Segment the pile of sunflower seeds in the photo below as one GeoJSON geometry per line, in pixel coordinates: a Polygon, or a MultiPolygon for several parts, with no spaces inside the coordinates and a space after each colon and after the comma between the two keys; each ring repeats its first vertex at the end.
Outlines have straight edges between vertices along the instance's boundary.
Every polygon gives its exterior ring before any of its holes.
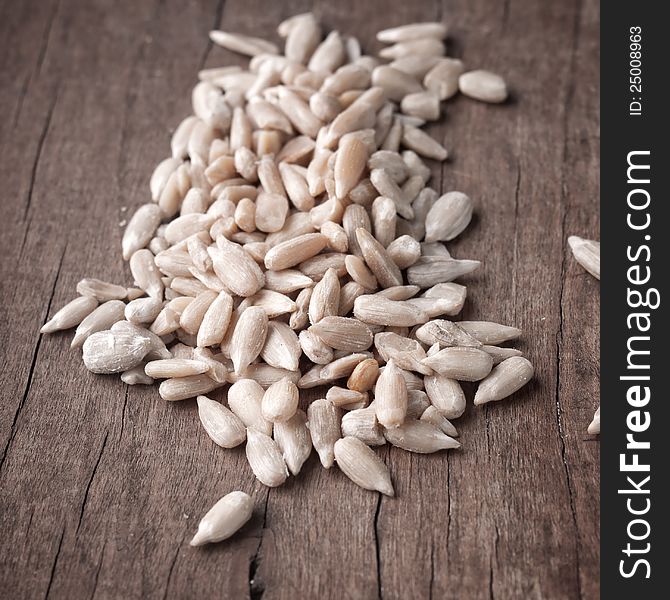
{"type": "MultiPolygon", "coordinates": [[[[480,261],[452,257],[444,244],[464,232],[473,215],[473,201],[459,190],[440,195],[427,185],[432,173],[423,160],[445,161],[448,151],[420,127],[441,117],[442,103],[459,92],[483,102],[503,102],[508,94],[503,79],[481,69],[467,72],[460,60],[445,57],[446,27],[440,23],[419,23],[381,31],[377,38],[388,45],[377,58],[363,54],[357,39],[334,31],[325,36],[313,14],[300,14],[279,24],[278,34],[285,39],[284,56],[272,42],[217,30],[210,33],[213,43],[251,57],[248,69],[226,67],[202,70],[192,94],[193,115],[182,120],[171,138],[171,155],[157,166],[150,180],[151,201],[137,208],[121,240],[124,259],[128,261],[135,288],[85,278],[76,286],[80,296],[55,314],[41,332],[77,328],[72,346],[82,348],[85,367],[95,373],[119,373],[126,384],[150,384],[162,378],[158,393],[168,402],[195,398],[203,428],[215,443],[227,449],[245,443],[249,465],[263,485],[277,486],[298,473],[314,447],[325,469],[336,464],[356,485],[393,496],[389,470],[372,448],[387,443],[411,452],[428,453],[460,447],[452,420],[462,416],[467,402],[459,381],[480,381],[473,403],[479,405],[504,399],[531,379],[534,367],[515,349],[501,345],[522,335],[518,328],[487,321],[452,321],[465,304],[466,287],[453,281],[477,269],[480,261]],[[324,396],[300,411],[300,390],[327,386],[324,396]],[[205,395],[229,385],[223,404],[205,395]]],[[[193,545],[226,539],[250,517],[252,502],[243,492],[233,492],[215,505],[202,522],[193,545]]]]}
{"type": "MultiPolygon", "coordinates": [[[[576,236],[569,236],[568,242],[574,257],[581,266],[596,279],[600,280],[600,242],[586,239],[576,236]]],[[[595,413],[592,421],[587,428],[587,433],[594,435],[600,434],[600,406],[598,406],[595,413]]]]}

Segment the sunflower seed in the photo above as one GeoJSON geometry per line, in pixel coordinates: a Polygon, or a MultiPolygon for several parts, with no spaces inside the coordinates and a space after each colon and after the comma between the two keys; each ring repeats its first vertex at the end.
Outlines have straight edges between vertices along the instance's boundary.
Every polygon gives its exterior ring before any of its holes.
{"type": "Polygon", "coordinates": [[[282,484],[288,476],[288,471],[282,455],[281,451],[275,441],[267,435],[253,428],[248,428],[247,433],[246,456],[253,473],[260,482],[269,487],[276,487],[282,484]]]}
{"type": "Polygon", "coordinates": [[[458,433],[457,430],[450,421],[443,416],[438,409],[433,406],[429,406],[420,416],[420,420],[430,423],[436,427],[446,435],[450,437],[458,437],[458,433]]]}
{"type": "Polygon", "coordinates": [[[359,439],[355,437],[345,437],[337,441],[334,446],[334,451],[338,466],[352,481],[361,487],[373,491],[377,491],[392,497],[394,493],[388,469],[375,453],[359,439]]]}
{"type": "Polygon", "coordinates": [[[466,399],[463,391],[460,385],[456,380],[437,374],[424,378],[425,390],[432,405],[439,410],[444,417],[450,419],[454,419],[459,417],[464,413],[466,406],[466,399]]]}
{"type": "Polygon", "coordinates": [[[71,348],[76,348],[82,346],[85,340],[93,333],[110,329],[113,324],[124,319],[125,304],[119,300],[111,300],[102,304],[93,310],[89,315],[85,317],[77,327],[74,338],[71,343],[71,348]]]}
{"type": "Polygon", "coordinates": [[[208,365],[200,361],[191,359],[172,358],[168,359],[159,360],[148,362],[145,366],[145,374],[153,378],[158,378],[165,379],[177,377],[184,377],[207,373],[208,369],[208,365]]]}
{"type": "Polygon", "coordinates": [[[299,395],[297,386],[286,377],[270,385],[265,392],[262,400],[261,407],[263,417],[268,421],[273,422],[284,422],[290,419],[295,413],[298,407],[299,395]]]}
{"type": "Polygon", "coordinates": [[[460,192],[449,192],[438,199],[429,211],[426,218],[426,233],[425,242],[446,241],[454,239],[467,227],[471,220],[473,211],[473,205],[469,197],[460,192]]]}
{"type": "Polygon", "coordinates": [[[591,435],[596,435],[600,434],[600,405],[594,415],[592,422],[588,425],[587,433],[591,435]]]}
{"type": "Polygon", "coordinates": [[[221,343],[230,323],[231,319],[233,304],[233,299],[227,292],[221,291],[218,295],[210,304],[203,316],[197,332],[197,346],[202,347],[213,346],[221,343]]]}
{"type": "Polygon", "coordinates": [[[162,398],[168,401],[178,401],[195,397],[208,393],[221,386],[222,384],[216,382],[204,374],[168,379],[162,382],[159,388],[159,393],[162,398]]]}
{"type": "Polygon", "coordinates": [[[496,365],[487,377],[481,381],[477,390],[474,401],[475,405],[478,405],[493,401],[497,401],[505,398],[515,392],[522,387],[532,378],[534,370],[530,361],[523,357],[511,357],[496,365]]]}
{"type": "Polygon", "coordinates": [[[267,269],[277,271],[286,269],[298,264],[318,254],[325,246],[327,242],[327,238],[320,233],[302,234],[301,235],[278,244],[269,250],[265,258],[265,265],[267,269]]]}
{"type": "Polygon", "coordinates": [[[378,363],[374,358],[364,360],[357,364],[348,379],[347,383],[347,387],[352,390],[360,392],[366,392],[371,390],[375,384],[379,375],[379,367],[378,363]]]}
{"type": "Polygon", "coordinates": [[[407,386],[400,372],[393,359],[387,362],[386,367],[377,380],[375,391],[375,409],[378,421],[385,428],[389,428],[397,427],[403,423],[407,409],[407,386]]]}
{"type": "Polygon", "coordinates": [[[447,28],[445,24],[434,22],[427,22],[423,23],[415,23],[383,30],[378,32],[376,37],[378,41],[386,43],[393,43],[412,40],[431,38],[439,40],[444,39],[447,34],[447,28]]]}
{"type": "Polygon", "coordinates": [[[294,330],[299,330],[304,328],[308,323],[308,309],[311,298],[313,288],[310,287],[302,290],[298,295],[296,299],[296,310],[291,315],[289,321],[289,326],[294,330]]]}
{"type": "Polygon", "coordinates": [[[180,327],[185,331],[193,335],[197,335],[205,315],[213,302],[219,296],[214,292],[209,290],[199,294],[184,310],[180,317],[180,327]]]}
{"type": "Polygon", "coordinates": [[[424,288],[428,288],[440,283],[449,282],[464,275],[472,272],[480,266],[480,261],[474,260],[459,260],[441,256],[421,256],[416,263],[407,269],[407,279],[410,284],[414,284],[424,288]]]}
{"type": "Polygon", "coordinates": [[[243,423],[248,428],[254,428],[268,435],[272,435],[272,423],[266,420],[262,414],[262,400],[264,395],[264,391],[260,384],[253,380],[249,379],[240,379],[232,385],[228,391],[227,398],[230,409],[243,423]]]}
{"type": "Polygon", "coordinates": [[[414,213],[411,204],[411,199],[407,199],[401,190],[388,172],[384,169],[373,169],[369,176],[372,183],[381,196],[388,198],[392,201],[398,214],[407,219],[413,219],[414,213]]]}
{"type": "Polygon", "coordinates": [[[335,269],[330,268],[326,272],[321,280],[314,286],[309,305],[308,313],[309,319],[312,324],[316,324],[325,317],[334,316],[338,315],[338,310],[340,290],[339,278],[335,269]]]}
{"type": "Polygon", "coordinates": [[[356,237],[366,263],[382,287],[386,288],[398,285],[402,285],[402,276],[398,267],[393,261],[384,247],[365,229],[359,227],[356,231],[356,237]]]}
{"type": "Polygon", "coordinates": [[[231,341],[230,357],[233,361],[235,373],[240,375],[246,368],[260,353],[265,343],[268,329],[268,319],[267,314],[262,307],[247,307],[241,315],[235,326],[231,341]]]}
{"type": "Polygon", "coordinates": [[[233,491],[222,498],[207,512],[198,525],[198,530],[190,543],[192,547],[222,541],[230,537],[236,532],[251,518],[253,510],[253,501],[246,493],[239,491],[233,491]]]}
{"type": "Polygon", "coordinates": [[[417,240],[410,236],[406,235],[402,235],[391,242],[387,247],[387,252],[399,269],[406,269],[416,263],[421,255],[421,245],[417,240]]]}
{"type": "Polygon", "coordinates": [[[285,49],[285,55],[290,61],[294,61],[305,65],[321,41],[321,29],[314,16],[310,13],[305,14],[297,16],[283,23],[290,23],[290,30],[288,25],[284,28],[280,25],[279,34],[286,38],[285,49]]]}
{"type": "Polygon", "coordinates": [[[461,381],[479,381],[488,375],[491,371],[493,364],[491,356],[487,353],[477,348],[465,347],[447,347],[435,354],[424,359],[423,364],[430,367],[442,375],[461,381]]]}
{"type": "Polygon", "coordinates": [[[210,246],[208,250],[213,261],[214,271],[225,287],[237,295],[246,297],[254,295],[263,286],[264,277],[260,268],[252,258],[238,245],[220,236],[217,240],[217,249],[210,246]]]}
{"type": "Polygon", "coordinates": [[[423,325],[416,330],[415,334],[418,340],[430,346],[437,343],[442,347],[446,347],[457,346],[478,348],[482,345],[480,341],[465,330],[457,323],[446,320],[433,320],[423,325]]]}
{"type": "Polygon", "coordinates": [[[426,358],[426,354],[422,346],[416,341],[391,332],[383,332],[375,334],[374,341],[375,346],[381,357],[387,362],[392,359],[398,367],[406,370],[419,372],[425,375],[431,375],[433,371],[425,366],[421,361],[426,358]]]}
{"type": "Polygon", "coordinates": [[[287,324],[279,321],[269,321],[267,329],[267,334],[264,345],[260,353],[261,357],[268,365],[289,371],[298,371],[301,348],[297,335],[287,324]]]}
{"type": "Polygon", "coordinates": [[[241,420],[226,407],[220,403],[210,399],[200,394],[197,399],[199,418],[206,432],[213,441],[218,445],[224,448],[232,448],[237,446],[244,442],[246,438],[246,429],[241,420]]]}
{"type": "Polygon", "coordinates": [[[574,256],[578,263],[592,275],[600,280],[600,242],[590,240],[574,236],[569,236],[568,241],[574,256]]]}
{"type": "Polygon", "coordinates": [[[257,38],[236,33],[231,33],[215,30],[211,30],[209,36],[212,42],[229,50],[249,56],[256,56],[263,53],[272,54],[278,54],[279,50],[274,44],[263,39],[257,38]]]}
{"type": "Polygon", "coordinates": [[[334,386],[328,389],[326,396],[326,399],[336,406],[341,407],[346,409],[349,405],[353,405],[360,404],[364,406],[368,405],[368,395],[364,392],[359,392],[345,388],[334,386]]]}
{"type": "Polygon", "coordinates": [[[377,420],[375,410],[373,406],[349,411],[343,415],[341,425],[342,435],[357,438],[367,445],[372,446],[384,445],[386,442],[381,429],[377,420]]]}
{"type": "Polygon", "coordinates": [[[367,324],[389,326],[412,326],[424,323],[428,320],[428,316],[421,310],[415,306],[406,302],[390,300],[382,296],[376,294],[374,295],[362,295],[355,299],[354,306],[354,316],[361,321],[367,324]]]}
{"type": "Polygon", "coordinates": [[[437,452],[444,449],[454,449],[458,448],[462,445],[456,440],[443,433],[438,427],[429,422],[420,420],[408,421],[398,427],[384,430],[384,434],[388,442],[395,446],[411,452],[420,453],[430,453],[437,452]]]}
{"type": "Polygon", "coordinates": [[[129,385],[151,385],[154,383],[154,379],[148,376],[144,372],[144,365],[140,363],[140,364],[122,373],[120,377],[121,381],[129,385]]]}
{"type": "Polygon", "coordinates": [[[465,95],[478,100],[491,103],[500,103],[505,101],[507,97],[507,87],[505,82],[499,75],[483,70],[476,70],[461,74],[458,81],[460,91],[465,95]]]}
{"type": "Polygon", "coordinates": [[[313,445],[319,456],[321,462],[324,468],[329,469],[334,464],[334,446],[336,442],[341,436],[341,411],[326,399],[319,399],[310,404],[307,411],[308,425],[313,445]]]}
{"type": "Polygon", "coordinates": [[[294,476],[298,475],[303,465],[311,453],[312,449],[312,443],[309,430],[307,426],[307,418],[305,414],[302,410],[297,410],[293,416],[288,420],[284,422],[276,422],[274,426],[274,438],[282,453],[284,459],[290,471],[294,476]]]}
{"type": "Polygon", "coordinates": [[[514,340],[521,336],[522,332],[520,329],[492,322],[478,321],[462,321],[458,323],[459,327],[471,336],[483,344],[492,345],[497,345],[507,341],[514,340]]]}
{"type": "Polygon", "coordinates": [[[342,350],[352,352],[360,352],[366,350],[372,345],[373,339],[372,334],[368,326],[359,320],[351,318],[336,316],[326,316],[310,327],[308,331],[318,336],[328,346],[337,350],[342,350]]]}

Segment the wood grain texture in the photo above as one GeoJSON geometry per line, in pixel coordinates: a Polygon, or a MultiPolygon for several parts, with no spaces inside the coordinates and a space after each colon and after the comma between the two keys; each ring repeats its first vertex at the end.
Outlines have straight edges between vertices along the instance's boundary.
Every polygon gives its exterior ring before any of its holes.
{"type": "Polygon", "coordinates": [[[599,238],[598,2],[593,1],[478,0],[333,2],[237,0],[93,0],[30,0],[0,5],[0,130],[3,234],[0,238],[3,318],[0,335],[3,360],[0,424],[0,586],[6,598],[309,598],[590,599],[599,597],[599,445],[585,433],[598,398],[599,285],[565,251],[568,234],[599,238]],[[356,488],[336,469],[324,471],[313,454],[299,477],[272,491],[255,482],[241,449],[223,452],[202,433],[192,401],[165,404],[154,389],[124,386],[117,378],[91,375],[69,348],[71,334],[37,335],[47,316],[73,297],[76,281],[86,276],[129,282],[120,253],[121,221],[148,197],[148,179],[154,165],[167,154],[170,131],[190,110],[190,93],[198,68],[243,61],[208,42],[207,31],[215,26],[272,38],[279,19],[314,8],[326,26],[358,35],[368,51],[375,51],[374,31],[407,21],[445,19],[453,31],[449,51],[472,66],[502,73],[514,95],[507,105],[487,106],[460,97],[447,105],[447,120],[431,129],[453,153],[449,162],[434,171],[433,185],[441,190],[462,189],[478,202],[477,218],[463,237],[449,247],[457,257],[483,259],[482,270],[466,280],[470,295],[462,316],[509,322],[525,330],[521,346],[536,365],[536,380],[511,400],[468,410],[458,424],[464,448],[446,455],[417,456],[394,449],[381,450],[391,470],[398,497],[390,499],[356,488]],[[237,537],[215,547],[195,550],[187,545],[201,515],[230,489],[244,489],[257,500],[255,515],[237,537]]]}

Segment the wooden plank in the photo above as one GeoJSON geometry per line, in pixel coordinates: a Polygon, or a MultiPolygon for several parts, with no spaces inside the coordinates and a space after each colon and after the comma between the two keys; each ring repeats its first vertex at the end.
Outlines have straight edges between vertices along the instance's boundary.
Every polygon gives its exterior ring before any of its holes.
{"type": "Polygon", "coordinates": [[[388,500],[354,487],[336,468],[325,472],[313,455],[298,478],[271,492],[253,480],[241,450],[222,452],[202,435],[191,401],[166,405],[153,389],[126,387],[115,378],[94,377],[83,369],[77,352],[68,352],[70,335],[36,336],[46,314],[72,297],[76,280],[91,275],[126,282],[128,275],[117,251],[121,233],[118,223],[147,198],[147,181],[154,165],[167,153],[170,130],[190,111],[190,91],[198,68],[240,59],[206,41],[207,30],[215,26],[276,39],[275,28],[280,19],[310,8],[306,0],[267,4],[259,0],[218,2],[72,2],[25,2],[18,11],[0,7],[2,82],[0,108],[14,120],[0,123],[1,171],[7,194],[0,214],[10,226],[0,242],[4,251],[2,296],[6,323],[0,334],[6,353],[2,382],[6,400],[0,406],[0,523],[6,533],[0,540],[0,581],[13,597],[165,597],[290,598],[294,597],[419,598],[569,598],[598,596],[598,445],[584,434],[597,396],[597,284],[565,254],[565,239],[572,233],[597,237],[598,49],[598,3],[518,2],[492,5],[486,1],[321,3],[316,8],[326,27],[358,35],[367,49],[376,50],[375,30],[411,20],[445,19],[453,26],[452,54],[462,56],[468,65],[500,71],[509,80],[515,100],[496,108],[459,98],[447,106],[447,122],[432,129],[453,151],[453,160],[434,172],[434,184],[443,190],[463,189],[479,202],[479,216],[463,238],[449,247],[459,256],[484,259],[482,271],[468,280],[470,296],[463,318],[483,318],[518,324],[525,330],[523,346],[537,366],[537,380],[512,401],[469,411],[458,423],[465,449],[448,455],[416,456],[392,448],[381,450],[392,471],[398,498],[388,500]],[[256,498],[255,518],[232,541],[197,552],[186,545],[200,516],[223,492],[244,488],[256,498]]]}

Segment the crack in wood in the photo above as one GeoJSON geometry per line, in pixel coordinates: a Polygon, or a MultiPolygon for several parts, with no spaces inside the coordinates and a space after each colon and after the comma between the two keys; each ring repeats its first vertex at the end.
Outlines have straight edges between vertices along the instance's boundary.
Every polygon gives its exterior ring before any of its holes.
{"type": "MultiPolygon", "coordinates": [[[[218,0],[218,1],[215,13],[215,20],[212,29],[218,29],[220,26],[225,6],[226,0],[218,0]]],[[[199,62],[198,70],[202,70],[206,63],[210,53],[213,46],[213,42],[209,39],[209,35],[207,38],[207,44],[199,62]]]]}
{"type": "MultiPolygon", "coordinates": [[[[10,429],[10,434],[0,458],[0,472],[1,472],[7,455],[11,445],[16,435],[16,426],[20,413],[24,406],[28,396],[31,387],[38,356],[44,334],[40,333],[38,336],[37,341],[33,350],[31,363],[25,388],[22,397],[13,417],[12,423],[10,429]]],[[[44,324],[50,312],[56,288],[62,268],[64,257],[68,246],[67,241],[61,254],[44,317],[41,324],[44,324]]]]}
{"type": "Polygon", "coordinates": [[[376,557],[377,583],[377,590],[378,600],[382,600],[383,596],[382,589],[382,579],[381,556],[381,549],[379,539],[379,533],[378,529],[380,512],[381,512],[382,494],[378,493],[377,503],[374,518],[374,537],[376,557]]]}
{"type": "Polygon", "coordinates": [[[86,487],[80,511],[77,527],[75,533],[75,538],[77,538],[81,526],[90,489],[103,455],[108,439],[109,433],[106,432],[95,464],[86,487]]]}
{"type": "Polygon", "coordinates": [[[46,30],[43,35],[43,43],[40,49],[36,66],[38,78],[41,73],[43,64],[47,54],[54,22],[60,6],[60,0],[57,0],[52,11],[46,30]]]}
{"type": "Polygon", "coordinates": [[[94,577],[94,583],[92,592],[88,600],[92,600],[95,596],[97,589],[99,580],[99,576],[104,562],[104,555],[106,547],[107,540],[105,538],[101,551],[100,556],[100,560],[95,572],[94,577]]]}
{"type": "Polygon", "coordinates": [[[261,578],[257,578],[257,574],[260,563],[260,554],[267,522],[267,514],[269,502],[269,498],[271,489],[269,487],[265,499],[263,517],[258,544],[249,562],[249,576],[248,574],[250,600],[260,600],[264,594],[265,590],[265,585],[261,578]]]}
{"type": "Polygon", "coordinates": [[[167,597],[173,572],[181,547],[185,538],[185,535],[183,535],[178,545],[174,555],[170,564],[164,593],[163,600],[166,600],[167,597]]]}
{"type": "Polygon", "coordinates": [[[55,557],[50,571],[50,575],[48,584],[46,592],[44,598],[48,599],[52,586],[54,579],[58,561],[60,556],[63,541],[65,533],[65,527],[63,527],[60,537],[55,557]]]}

